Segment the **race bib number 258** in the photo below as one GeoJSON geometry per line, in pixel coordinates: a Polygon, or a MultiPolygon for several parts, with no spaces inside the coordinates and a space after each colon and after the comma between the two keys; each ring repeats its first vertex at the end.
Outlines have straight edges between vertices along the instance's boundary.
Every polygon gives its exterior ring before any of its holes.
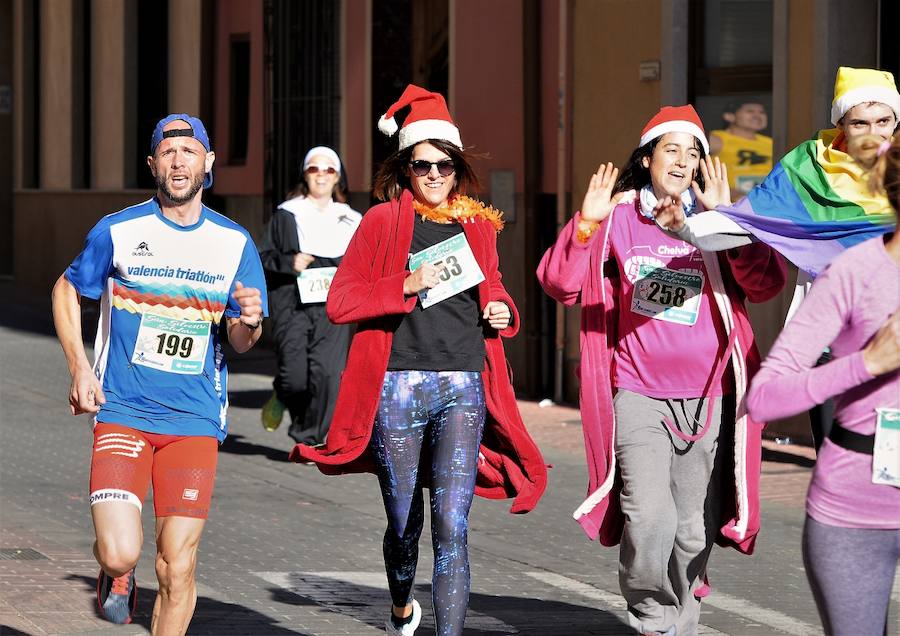
{"type": "Polygon", "coordinates": [[[631,311],[658,320],[690,326],[694,325],[698,318],[704,279],[703,274],[699,272],[686,272],[642,264],[633,288],[631,311]]]}

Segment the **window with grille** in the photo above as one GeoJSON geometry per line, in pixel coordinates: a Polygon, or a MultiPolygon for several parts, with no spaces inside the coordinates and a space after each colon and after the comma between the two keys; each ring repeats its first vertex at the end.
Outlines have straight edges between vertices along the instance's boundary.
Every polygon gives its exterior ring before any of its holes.
{"type": "Polygon", "coordinates": [[[267,116],[266,137],[268,173],[267,198],[270,203],[278,204],[300,179],[300,163],[308,149],[317,145],[326,145],[338,150],[340,142],[340,3],[333,0],[305,0],[301,3],[290,0],[268,0],[266,6],[267,46],[267,116]]]}

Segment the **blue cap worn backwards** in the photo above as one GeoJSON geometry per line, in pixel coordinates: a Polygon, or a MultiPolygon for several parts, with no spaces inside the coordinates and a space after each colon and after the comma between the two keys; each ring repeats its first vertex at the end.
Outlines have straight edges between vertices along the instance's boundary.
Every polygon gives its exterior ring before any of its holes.
{"type": "MultiPolygon", "coordinates": [[[[209,136],[202,121],[198,118],[183,114],[171,114],[160,120],[156,125],[151,139],[150,154],[154,154],[157,147],[164,138],[183,136],[195,138],[204,146],[207,152],[211,151],[209,136]],[[189,125],[191,129],[175,129],[164,132],[165,126],[174,121],[183,121],[189,125]]],[[[206,173],[203,185],[204,189],[210,188],[213,182],[213,175],[211,171],[206,173]]]]}

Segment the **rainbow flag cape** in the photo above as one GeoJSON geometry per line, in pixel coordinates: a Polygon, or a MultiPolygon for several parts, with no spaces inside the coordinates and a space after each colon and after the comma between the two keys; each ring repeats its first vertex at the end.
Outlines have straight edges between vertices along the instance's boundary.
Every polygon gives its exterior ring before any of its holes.
{"type": "Polygon", "coordinates": [[[815,277],[839,254],[849,247],[892,230],[895,225],[895,217],[886,196],[869,192],[865,169],[844,152],[832,146],[840,131],[835,128],[820,132],[785,155],[763,182],[732,206],[719,206],[717,210],[740,225],[761,241],[770,245],[798,267],[815,277]]]}

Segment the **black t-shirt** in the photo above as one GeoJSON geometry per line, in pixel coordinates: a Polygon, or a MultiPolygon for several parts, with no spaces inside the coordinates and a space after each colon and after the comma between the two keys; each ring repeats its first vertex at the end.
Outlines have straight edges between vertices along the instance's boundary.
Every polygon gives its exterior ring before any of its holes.
{"type": "MultiPolygon", "coordinates": [[[[394,334],[388,370],[469,371],[483,371],[486,352],[479,308],[477,285],[424,309],[419,302],[412,312],[406,315],[394,334]]],[[[459,223],[443,224],[415,218],[410,253],[415,253],[464,232],[459,223]]]]}

